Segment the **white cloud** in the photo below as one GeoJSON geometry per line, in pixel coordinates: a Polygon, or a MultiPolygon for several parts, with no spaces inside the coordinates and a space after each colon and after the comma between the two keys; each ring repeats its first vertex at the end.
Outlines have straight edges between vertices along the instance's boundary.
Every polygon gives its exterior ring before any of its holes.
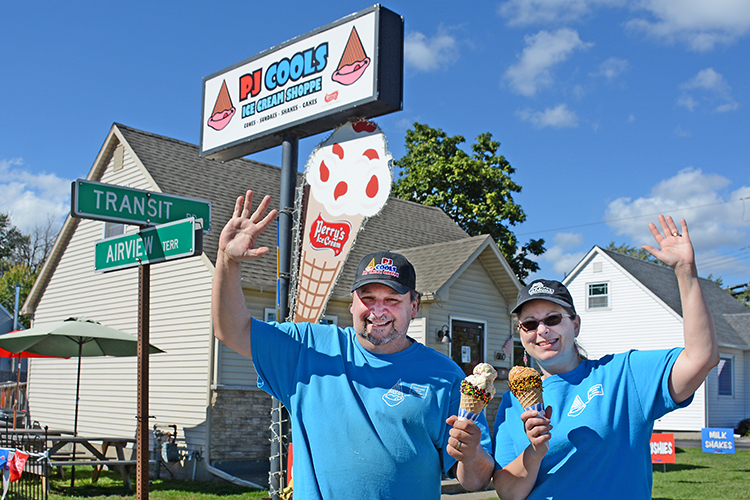
{"type": "Polygon", "coordinates": [[[692,50],[702,52],[712,50],[716,45],[723,44],[727,45],[735,42],[750,31],[750,2],[744,0],[643,0],[635,6],[648,12],[647,17],[633,19],[626,24],[627,27],[671,43],[679,42],[685,44],[692,50]]]}
{"type": "Polygon", "coordinates": [[[625,24],[626,28],[672,43],[683,43],[693,51],[708,51],[719,45],[726,45],[734,43],[750,31],[750,3],[746,0],[508,0],[500,4],[498,12],[512,26],[547,25],[559,25],[582,21],[590,18],[596,9],[626,7],[636,16],[625,24]]]}
{"type": "Polygon", "coordinates": [[[565,28],[552,32],[542,30],[533,35],[526,35],[525,40],[526,47],[518,58],[518,63],[509,67],[505,72],[504,77],[513,92],[526,96],[534,96],[539,89],[552,85],[553,78],[549,68],[568,59],[575,50],[586,49],[594,44],[583,42],[579,37],[577,31],[565,28]]]}
{"type": "Polygon", "coordinates": [[[498,9],[498,13],[508,20],[509,25],[553,24],[575,22],[591,14],[594,9],[600,6],[617,6],[625,4],[625,0],[510,0],[501,4],[498,9]]]}
{"type": "Polygon", "coordinates": [[[567,104],[562,103],[553,108],[547,108],[543,111],[535,111],[527,109],[516,112],[516,115],[523,121],[531,123],[537,128],[553,127],[554,128],[564,128],[577,127],[579,121],[575,112],[568,109],[567,104]]]}
{"type": "Polygon", "coordinates": [[[680,85],[682,92],[677,101],[678,105],[685,107],[692,112],[699,106],[699,102],[693,97],[692,93],[697,93],[701,95],[702,100],[709,103],[713,106],[715,105],[715,111],[720,112],[734,111],[739,108],[739,105],[734,99],[731,92],[731,88],[724,77],[712,68],[708,68],[698,72],[697,74],[686,82],[680,85]]]}
{"type": "Polygon", "coordinates": [[[750,186],[743,186],[723,196],[731,181],[721,175],[704,173],[699,169],[687,168],[680,171],[674,176],[658,183],[647,196],[635,199],[621,197],[609,203],[604,218],[616,233],[630,238],[634,247],[644,244],[654,245],[653,237],[647,227],[648,222],[657,222],[657,214],[671,215],[679,226],[680,218],[685,218],[688,224],[690,237],[694,245],[700,274],[704,276],[710,273],[715,276],[726,275],[740,275],[749,271],[747,264],[735,261],[713,264],[709,267],[701,268],[701,261],[709,262],[709,256],[726,253],[724,249],[735,249],[747,246],[750,227],[750,217],[743,214],[750,213],[750,206],[744,205],[749,200],[737,201],[744,197],[750,197],[750,186]]]}
{"type": "Polygon", "coordinates": [[[591,74],[591,76],[602,76],[610,82],[629,69],[629,64],[628,60],[612,57],[601,63],[597,72],[591,74]]]}
{"type": "Polygon", "coordinates": [[[10,214],[12,224],[17,227],[25,234],[30,234],[35,227],[45,227],[49,218],[54,220],[58,229],[70,209],[71,180],[61,178],[54,174],[43,173],[39,174],[34,174],[22,169],[24,165],[22,158],[0,160],[0,192],[4,193],[0,203],[0,212],[10,214]]]}
{"type": "Polygon", "coordinates": [[[556,233],[552,239],[552,245],[546,249],[545,253],[535,260],[540,264],[540,272],[527,278],[526,283],[531,282],[533,279],[540,278],[554,279],[553,273],[557,275],[557,279],[561,279],[576,266],[585,255],[587,251],[570,251],[577,248],[584,242],[584,236],[580,233],[556,233]]]}
{"type": "Polygon", "coordinates": [[[406,64],[418,71],[428,72],[444,68],[449,64],[458,59],[458,45],[456,39],[443,31],[431,38],[419,32],[410,32],[405,36],[404,45],[404,55],[406,64]]]}
{"type": "Polygon", "coordinates": [[[674,130],[674,134],[678,136],[679,137],[691,137],[692,133],[688,130],[684,130],[679,124],[674,130]]]}

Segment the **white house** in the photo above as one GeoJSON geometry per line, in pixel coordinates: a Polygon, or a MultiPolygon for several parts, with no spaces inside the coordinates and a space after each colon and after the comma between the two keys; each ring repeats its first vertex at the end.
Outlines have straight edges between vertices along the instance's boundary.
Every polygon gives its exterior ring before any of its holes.
{"type": "MultiPolygon", "coordinates": [[[[269,449],[271,397],[257,388],[252,362],[227,348],[214,339],[210,311],[210,293],[220,230],[230,218],[235,199],[249,188],[259,195],[279,193],[280,168],[245,159],[220,162],[200,158],[197,146],[114,123],[88,175],[89,180],[212,201],[212,232],[203,236],[203,255],[151,266],[150,342],[166,352],[150,356],[149,413],[157,424],[177,424],[179,447],[201,453],[197,476],[220,475],[250,461],[267,470],[269,449]]],[[[455,359],[467,370],[480,361],[490,362],[506,374],[512,360],[504,356],[502,347],[513,332],[509,311],[521,286],[490,237],[470,237],[441,210],[391,198],[381,213],[367,221],[335,287],[324,320],[351,326],[350,289],[356,264],[366,253],[383,248],[402,252],[416,265],[418,290],[425,294],[420,313],[409,328],[411,337],[455,359]],[[442,342],[445,332],[452,336],[453,342],[442,342]]],[[[94,244],[107,234],[137,229],[69,216],[23,308],[37,326],[75,316],[84,316],[133,334],[137,334],[138,269],[126,269],[104,274],[94,272],[94,244]]],[[[136,358],[85,358],[82,365],[78,432],[84,435],[134,437],[136,427],[136,358]]],[[[76,360],[34,359],[31,365],[29,403],[32,419],[54,428],[72,428],[75,399],[76,360]]],[[[275,313],[276,261],[271,255],[243,267],[242,282],[248,305],[255,317],[266,318],[275,313]]],[[[273,248],[276,243],[275,230],[263,232],[258,244],[273,248]]],[[[183,463],[190,475],[194,463],[183,463]]]]}
{"type": "MultiPolygon", "coordinates": [[[[592,359],[632,349],[647,350],[684,346],[682,328],[682,313],[676,277],[670,268],[606,250],[595,246],[576,266],[564,280],[574,299],[577,311],[582,319],[579,341],[592,359]]],[[[693,402],[689,407],[671,413],[655,423],[655,429],[674,431],[698,431],[704,427],[736,428],[740,420],[750,417],[750,313],[749,309],[712,281],[701,278],[700,283],[713,315],[716,327],[721,360],[719,365],[711,371],[703,385],[696,391],[693,402]]]]}

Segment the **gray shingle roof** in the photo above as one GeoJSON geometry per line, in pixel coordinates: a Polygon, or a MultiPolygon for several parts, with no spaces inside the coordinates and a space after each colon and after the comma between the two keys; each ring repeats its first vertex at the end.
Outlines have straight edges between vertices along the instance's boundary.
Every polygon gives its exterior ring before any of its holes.
{"type": "MultiPolygon", "coordinates": [[[[703,278],[698,279],[714,318],[719,344],[724,346],[745,349],[750,349],[750,309],[729,294],[713,281],[703,278]]],[[[682,310],[676,276],[671,268],[628,256],[602,248],[601,251],[610,257],[678,314],[682,317],[682,310]]]]}
{"type": "MultiPolygon", "coordinates": [[[[212,202],[212,232],[204,236],[204,253],[215,264],[219,235],[223,226],[230,218],[236,197],[251,188],[257,196],[253,204],[257,206],[261,196],[267,194],[278,200],[281,168],[246,159],[238,159],[222,162],[201,158],[198,146],[166,137],[138,130],[119,124],[115,124],[162,191],[181,196],[204,199],[212,202]]],[[[334,296],[348,296],[357,262],[368,252],[385,249],[406,249],[466,239],[468,235],[441,210],[394,198],[390,198],[380,214],[367,220],[346,263],[339,281],[333,291],[334,296]]],[[[243,278],[265,288],[275,287],[276,260],[267,256],[243,267],[243,278]]],[[[276,244],[276,231],[267,231],[261,235],[258,243],[273,249],[276,244]]],[[[428,274],[420,259],[419,265],[415,264],[418,276],[428,274]]],[[[458,248],[446,247],[441,250],[447,255],[453,252],[453,259],[458,248]]]]}

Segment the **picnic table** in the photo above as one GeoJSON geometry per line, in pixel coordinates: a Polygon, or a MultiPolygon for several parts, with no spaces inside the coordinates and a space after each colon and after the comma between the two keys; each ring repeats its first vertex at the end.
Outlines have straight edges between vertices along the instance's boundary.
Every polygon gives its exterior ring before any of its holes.
{"type": "Polygon", "coordinates": [[[128,444],[137,442],[134,438],[110,437],[89,437],[60,435],[48,436],[50,446],[47,451],[49,459],[49,463],[52,467],[77,466],[91,466],[95,469],[92,474],[92,482],[96,482],[103,467],[120,472],[126,487],[132,490],[132,484],[130,478],[130,468],[138,462],[134,459],[125,459],[125,448],[128,444]],[[115,448],[116,458],[107,457],[108,448],[115,448]],[[74,453],[80,446],[86,450],[82,456],[74,453]]]}

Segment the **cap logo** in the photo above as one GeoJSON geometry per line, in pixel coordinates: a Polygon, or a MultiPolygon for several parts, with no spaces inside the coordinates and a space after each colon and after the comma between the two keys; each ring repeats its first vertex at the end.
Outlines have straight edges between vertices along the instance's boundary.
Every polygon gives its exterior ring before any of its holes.
{"type": "Polygon", "coordinates": [[[554,295],[554,291],[552,288],[544,286],[541,282],[537,282],[531,286],[528,292],[529,295],[544,294],[554,295]]]}
{"type": "Polygon", "coordinates": [[[393,260],[388,258],[383,257],[380,264],[376,264],[373,258],[363,271],[361,275],[381,274],[391,276],[397,278],[399,277],[398,267],[393,265],[393,260]]]}

